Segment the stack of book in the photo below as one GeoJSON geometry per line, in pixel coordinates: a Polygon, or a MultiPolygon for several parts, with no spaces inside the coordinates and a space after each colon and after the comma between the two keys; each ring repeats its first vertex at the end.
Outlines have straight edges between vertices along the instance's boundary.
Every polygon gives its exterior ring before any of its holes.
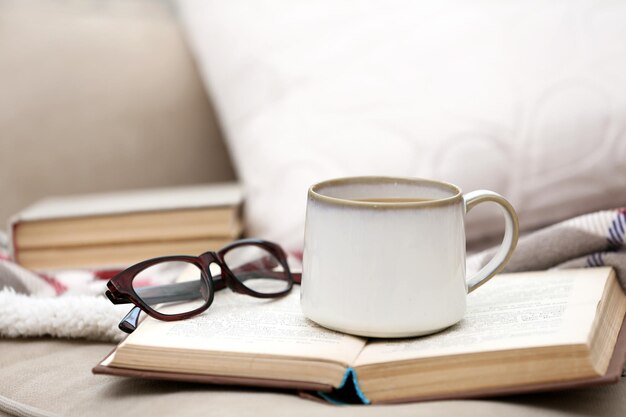
{"type": "Polygon", "coordinates": [[[16,262],[27,268],[35,270],[47,270],[77,268],[104,269],[123,267],[151,257],[183,254],[196,255],[209,250],[215,250],[240,236],[242,232],[241,210],[243,195],[240,186],[235,183],[217,184],[88,195],[49,198],[38,202],[19,213],[10,220],[11,244],[12,254],[16,262]]]}

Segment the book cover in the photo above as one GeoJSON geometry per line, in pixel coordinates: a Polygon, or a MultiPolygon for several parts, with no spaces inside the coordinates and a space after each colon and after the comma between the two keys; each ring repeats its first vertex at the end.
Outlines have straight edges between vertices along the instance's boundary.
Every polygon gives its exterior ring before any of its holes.
{"type": "Polygon", "coordinates": [[[39,201],[19,212],[11,221],[13,223],[21,221],[33,221],[81,217],[100,216],[130,213],[228,206],[240,205],[243,200],[243,192],[241,186],[237,183],[216,183],[198,185],[121,191],[117,192],[50,197],[39,201]]]}

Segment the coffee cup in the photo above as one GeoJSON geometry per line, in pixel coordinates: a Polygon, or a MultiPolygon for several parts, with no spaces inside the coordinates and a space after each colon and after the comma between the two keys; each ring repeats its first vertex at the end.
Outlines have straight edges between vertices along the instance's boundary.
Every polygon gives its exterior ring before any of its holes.
{"type": "Polygon", "coordinates": [[[436,332],[457,323],[465,315],[467,294],[484,284],[505,266],[514,251],[518,237],[518,220],[514,209],[506,199],[493,191],[481,190],[463,194],[459,187],[445,182],[413,178],[375,177],[353,177],[324,181],[309,188],[307,201],[301,296],[301,308],[306,317],[327,328],[362,336],[391,338],[423,335],[436,332]],[[473,276],[466,279],[466,249],[464,217],[471,208],[482,202],[493,202],[501,206],[505,222],[505,231],[502,244],[491,261],[473,276]]]}

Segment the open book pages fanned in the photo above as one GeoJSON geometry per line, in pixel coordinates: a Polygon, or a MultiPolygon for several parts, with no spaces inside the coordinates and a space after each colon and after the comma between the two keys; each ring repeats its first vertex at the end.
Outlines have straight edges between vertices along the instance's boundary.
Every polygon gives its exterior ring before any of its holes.
{"type": "Polygon", "coordinates": [[[304,318],[300,311],[298,288],[282,299],[266,301],[224,292],[217,293],[212,307],[200,316],[180,322],[161,322],[148,318],[97,367],[94,372],[214,383],[271,386],[316,391],[322,398],[352,398],[367,403],[399,402],[443,398],[460,398],[539,390],[615,381],[621,373],[626,349],[626,335],[621,331],[626,313],[626,298],[610,268],[595,268],[498,275],[488,284],[468,296],[468,311],[461,322],[437,334],[409,339],[364,339],[327,330],[304,318]]]}

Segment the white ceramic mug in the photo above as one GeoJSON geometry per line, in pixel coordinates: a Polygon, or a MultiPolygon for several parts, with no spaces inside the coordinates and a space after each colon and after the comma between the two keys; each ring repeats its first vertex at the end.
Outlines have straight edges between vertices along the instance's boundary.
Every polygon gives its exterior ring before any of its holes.
{"type": "Polygon", "coordinates": [[[432,333],[457,323],[465,314],[467,294],[482,285],[504,267],[516,246],[518,235],[518,221],[513,206],[501,196],[491,191],[479,190],[463,195],[459,187],[448,183],[423,179],[380,177],[355,177],[330,180],[314,185],[309,189],[306,217],[301,303],[303,315],[323,326],[346,333],[377,337],[406,337],[432,333]],[[466,279],[465,267],[466,247],[463,216],[475,205],[487,201],[496,202],[504,210],[505,232],[502,245],[492,260],[474,276],[466,279]]]}

